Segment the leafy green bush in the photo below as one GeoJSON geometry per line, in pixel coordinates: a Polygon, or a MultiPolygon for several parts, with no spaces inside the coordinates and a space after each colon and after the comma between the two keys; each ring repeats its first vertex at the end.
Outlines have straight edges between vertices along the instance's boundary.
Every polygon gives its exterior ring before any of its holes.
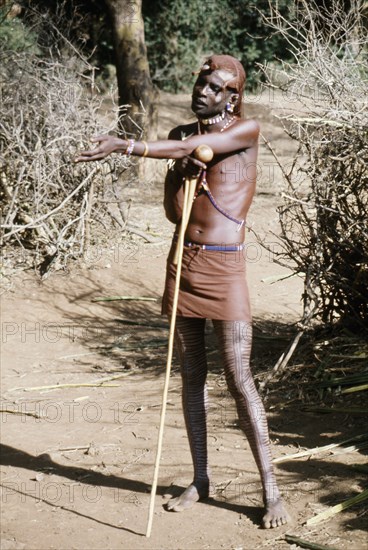
{"type": "MultiPolygon", "coordinates": [[[[288,43],[280,34],[272,33],[264,20],[270,13],[269,0],[238,0],[234,3],[229,0],[143,0],[142,5],[149,64],[153,80],[158,87],[167,91],[177,92],[190,90],[193,82],[192,71],[198,69],[205,56],[214,53],[228,53],[240,59],[247,72],[248,87],[254,87],[259,79],[257,63],[263,64],[273,61],[289,59],[288,43]]],[[[105,4],[95,0],[23,0],[26,15],[32,19],[32,12],[38,10],[42,15],[43,24],[57,21],[62,27],[57,29],[69,38],[78,49],[82,49],[91,62],[100,68],[102,79],[107,78],[108,72],[103,68],[112,64],[114,59],[111,26],[105,4]]],[[[287,0],[277,0],[278,9],[292,22],[295,18],[295,3],[287,0]]],[[[59,36],[54,32],[53,43],[47,43],[48,32],[41,42],[44,47],[54,48],[59,36]]]]}
{"type": "Polygon", "coordinates": [[[36,55],[40,53],[37,43],[37,34],[32,30],[26,27],[20,19],[16,17],[10,19],[6,18],[9,11],[9,5],[7,4],[0,8],[0,51],[8,51],[10,50],[15,52],[26,51],[36,55]]]}
{"type": "MultiPolygon", "coordinates": [[[[248,0],[241,0],[235,3],[228,0],[190,0],[143,0],[143,10],[147,46],[152,78],[157,85],[164,90],[176,92],[189,90],[193,82],[192,71],[198,68],[206,55],[213,53],[228,53],[240,59],[248,74],[248,85],[254,87],[258,79],[256,63],[263,63],[277,59],[284,59],[288,57],[287,42],[278,35],[271,34],[263,19],[263,14],[267,16],[269,12],[268,0],[257,1],[257,7],[248,0]]],[[[281,13],[289,13],[292,19],[293,4],[284,0],[278,2],[281,13]]]]}

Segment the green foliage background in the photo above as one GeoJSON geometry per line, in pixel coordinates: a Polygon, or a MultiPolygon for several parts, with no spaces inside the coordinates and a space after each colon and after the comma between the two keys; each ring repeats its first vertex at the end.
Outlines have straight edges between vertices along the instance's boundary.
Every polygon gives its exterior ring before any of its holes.
{"type": "Polygon", "coordinates": [[[9,10],[9,5],[6,4],[0,7],[0,50],[4,51],[11,50],[16,52],[27,51],[36,54],[40,53],[37,44],[37,34],[25,25],[22,20],[17,17],[11,19],[7,19],[7,15],[9,10]]]}
{"type": "MultiPolygon", "coordinates": [[[[170,0],[143,0],[142,5],[147,49],[151,73],[154,83],[163,90],[173,92],[189,91],[193,83],[192,71],[198,69],[206,56],[212,53],[228,53],[240,59],[246,69],[248,77],[248,89],[255,86],[258,80],[257,63],[273,62],[290,57],[287,44],[279,35],[271,33],[262,17],[269,15],[269,4],[268,0],[170,0]]],[[[108,68],[114,61],[111,27],[105,3],[97,0],[18,0],[24,9],[20,18],[9,20],[0,18],[0,38],[4,49],[20,50],[34,47],[35,43],[44,47],[43,56],[47,48],[54,48],[56,40],[51,44],[39,37],[34,37],[28,26],[38,18],[54,22],[56,27],[87,55],[91,54],[90,60],[99,68],[102,79],[108,78],[108,68]]],[[[291,0],[277,0],[278,8],[290,20],[294,19],[295,2],[291,0]]],[[[40,29],[40,20],[36,24],[40,29]]]]}
{"type": "MultiPolygon", "coordinates": [[[[146,41],[151,72],[153,80],[160,88],[170,92],[188,91],[193,83],[192,71],[198,69],[206,56],[212,53],[228,53],[241,60],[248,74],[248,85],[254,87],[258,79],[256,63],[262,63],[290,58],[286,42],[278,35],[272,35],[261,15],[269,15],[269,0],[258,0],[256,4],[249,0],[239,0],[235,2],[227,0],[169,0],[143,0],[143,12],[145,24],[146,41]]],[[[294,2],[286,0],[279,0],[278,5],[281,12],[293,20],[294,2]]]]}

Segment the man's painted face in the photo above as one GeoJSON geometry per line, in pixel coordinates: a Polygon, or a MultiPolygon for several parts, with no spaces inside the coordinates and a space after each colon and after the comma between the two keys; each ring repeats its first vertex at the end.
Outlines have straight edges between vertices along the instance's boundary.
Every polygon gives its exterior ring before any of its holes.
{"type": "Polygon", "coordinates": [[[214,116],[224,111],[227,103],[232,100],[234,93],[226,87],[226,82],[234,77],[230,73],[221,70],[217,70],[212,72],[201,72],[198,77],[194,85],[192,96],[192,103],[191,107],[193,112],[200,118],[206,118],[214,116]]]}

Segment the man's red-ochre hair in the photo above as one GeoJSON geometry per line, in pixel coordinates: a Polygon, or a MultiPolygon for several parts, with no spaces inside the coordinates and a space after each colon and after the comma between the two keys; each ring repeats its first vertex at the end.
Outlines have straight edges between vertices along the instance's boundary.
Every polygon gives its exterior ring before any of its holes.
{"type": "Polygon", "coordinates": [[[245,70],[239,60],[229,55],[211,55],[204,63],[199,72],[212,72],[216,70],[223,70],[228,72],[234,77],[226,82],[226,87],[239,93],[239,98],[237,102],[234,106],[234,115],[241,115],[241,109],[243,92],[246,78],[245,70]]]}

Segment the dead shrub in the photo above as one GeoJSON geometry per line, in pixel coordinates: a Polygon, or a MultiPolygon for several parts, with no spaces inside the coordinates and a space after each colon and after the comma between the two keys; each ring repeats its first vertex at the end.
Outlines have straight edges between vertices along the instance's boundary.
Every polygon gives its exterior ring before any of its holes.
{"type": "MultiPolygon", "coordinates": [[[[327,8],[317,3],[302,0],[295,5],[296,23],[290,23],[270,1],[272,11],[268,23],[274,31],[282,34],[288,40],[294,59],[292,63],[283,63],[280,70],[283,77],[277,86],[273,74],[269,74],[267,66],[262,68],[270,86],[277,87],[289,99],[287,108],[278,113],[289,136],[298,142],[299,148],[290,170],[285,170],[280,162],[286,185],[280,212],[282,252],[277,259],[283,264],[292,265],[294,271],[303,275],[305,283],[303,327],[307,326],[314,317],[327,324],[343,326],[354,330],[367,329],[368,325],[368,139],[368,104],[367,21],[364,17],[364,3],[354,0],[349,5],[339,0],[332,0],[327,8]]],[[[277,152],[269,145],[277,160],[277,152]]]]}
{"type": "Polygon", "coordinates": [[[111,239],[111,231],[118,225],[120,232],[127,222],[127,209],[120,197],[120,191],[133,176],[132,161],[116,155],[101,163],[75,164],[73,159],[78,151],[92,147],[87,138],[97,134],[116,130],[121,123],[118,106],[108,105],[108,115],[103,118],[102,99],[95,85],[95,70],[75,47],[64,38],[62,48],[41,56],[31,51],[1,51],[0,88],[0,198],[3,206],[1,216],[3,266],[8,270],[38,266],[43,274],[52,266],[64,267],[71,258],[81,257],[96,240],[111,239]]]}

